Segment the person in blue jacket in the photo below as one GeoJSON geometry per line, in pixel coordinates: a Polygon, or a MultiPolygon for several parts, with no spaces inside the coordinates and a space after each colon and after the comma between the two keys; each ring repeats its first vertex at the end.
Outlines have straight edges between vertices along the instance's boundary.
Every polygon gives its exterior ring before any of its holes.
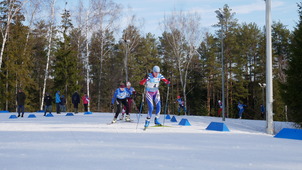
{"type": "MultiPolygon", "coordinates": [[[[130,82],[129,81],[126,83],[126,87],[125,89],[129,92],[130,96],[126,98],[128,99],[127,100],[129,108],[129,114],[131,113],[132,103],[133,105],[134,99],[136,96],[136,92],[134,88],[132,87],[130,82]]],[[[120,116],[120,120],[123,120],[126,108],[124,105],[124,108],[122,110],[122,114],[120,116]]]]}
{"type": "Polygon", "coordinates": [[[55,97],[56,106],[56,110],[57,114],[60,114],[60,105],[61,101],[60,96],[60,91],[57,91],[55,97]]]}
{"type": "Polygon", "coordinates": [[[125,89],[125,84],[123,83],[121,83],[119,87],[115,90],[111,103],[111,107],[113,111],[114,107],[114,103],[116,103],[117,107],[115,115],[112,121],[112,123],[115,123],[117,120],[119,114],[121,110],[122,105],[124,105],[126,108],[126,114],[125,121],[131,121],[129,113],[129,106],[127,100],[127,99],[130,95],[129,91],[125,89]]]}
{"type": "Polygon", "coordinates": [[[242,115],[244,111],[244,107],[245,107],[247,106],[241,103],[239,101],[237,106],[239,110],[238,115],[240,120],[242,117],[242,115]]]}

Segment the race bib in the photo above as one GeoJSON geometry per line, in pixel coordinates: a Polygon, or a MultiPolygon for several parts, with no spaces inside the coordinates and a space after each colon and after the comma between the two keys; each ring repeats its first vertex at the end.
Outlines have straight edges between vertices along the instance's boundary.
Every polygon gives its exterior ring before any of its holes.
{"type": "Polygon", "coordinates": [[[160,81],[160,78],[151,78],[149,81],[148,80],[146,85],[147,89],[150,89],[147,91],[154,91],[158,90],[159,85],[160,81]]]}

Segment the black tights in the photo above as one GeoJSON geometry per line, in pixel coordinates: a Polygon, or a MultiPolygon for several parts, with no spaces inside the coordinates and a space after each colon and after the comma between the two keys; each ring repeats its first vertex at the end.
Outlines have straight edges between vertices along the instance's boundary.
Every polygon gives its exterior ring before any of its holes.
{"type": "Polygon", "coordinates": [[[126,115],[129,115],[129,106],[127,100],[128,99],[117,99],[116,104],[117,102],[117,108],[114,118],[117,118],[120,112],[122,104],[123,105],[126,107],[126,115]]]}

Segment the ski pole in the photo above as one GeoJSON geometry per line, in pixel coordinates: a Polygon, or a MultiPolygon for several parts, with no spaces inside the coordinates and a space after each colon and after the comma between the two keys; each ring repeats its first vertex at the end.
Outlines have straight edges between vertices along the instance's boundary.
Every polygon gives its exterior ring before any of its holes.
{"type": "Polygon", "coordinates": [[[170,84],[168,84],[167,90],[166,103],[164,111],[164,115],[163,126],[164,126],[166,116],[167,116],[168,102],[169,92],[169,88],[170,84]]]}
{"type": "Polygon", "coordinates": [[[144,103],[144,97],[146,88],[144,85],[144,92],[142,94],[142,100],[140,106],[140,110],[139,111],[137,124],[136,129],[137,131],[138,126],[142,111],[144,103]]]}

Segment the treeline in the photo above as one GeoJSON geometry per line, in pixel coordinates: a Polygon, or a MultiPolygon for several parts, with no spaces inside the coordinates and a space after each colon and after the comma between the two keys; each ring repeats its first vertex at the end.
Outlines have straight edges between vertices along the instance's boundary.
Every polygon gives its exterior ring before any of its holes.
{"type": "MultiPolygon", "coordinates": [[[[250,119],[260,119],[260,104],[265,103],[263,96],[263,88],[259,84],[265,83],[265,28],[254,23],[239,23],[234,12],[227,4],[220,9],[224,19],[217,18],[217,31],[213,33],[206,32],[201,28],[202,23],[199,15],[173,11],[161,24],[165,31],[157,38],[151,33],[143,34],[135,16],[130,16],[126,28],[120,28],[121,17],[125,12],[120,5],[108,0],[91,0],[89,6],[85,8],[81,0],[75,9],[67,10],[68,4],[61,11],[56,11],[56,0],[40,1],[1,0],[0,5],[0,15],[2,35],[0,39],[1,46],[0,89],[0,110],[6,110],[15,111],[16,105],[15,96],[18,89],[22,88],[27,97],[25,108],[29,111],[36,111],[41,108],[43,96],[47,92],[53,95],[59,90],[67,98],[67,110],[72,111],[71,96],[76,90],[83,95],[86,91],[91,99],[90,111],[110,112],[109,105],[114,91],[122,81],[130,81],[138,93],[135,104],[140,105],[143,88],[138,82],[156,65],[160,66],[163,75],[171,81],[168,113],[177,114],[177,103],[175,103],[177,96],[183,96],[189,115],[207,115],[216,116],[219,107],[217,101],[221,99],[221,67],[221,38],[223,38],[225,77],[225,91],[226,111],[227,117],[237,118],[237,102],[245,103],[247,107],[243,117],[250,119]],[[60,21],[56,21],[55,14],[59,12],[61,17],[60,21]],[[48,7],[43,10],[43,5],[48,7]]],[[[279,22],[274,22],[272,28],[273,51],[274,105],[274,120],[284,121],[293,119],[286,111],[281,95],[281,85],[287,82],[285,71],[288,66],[288,60],[291,53],[289,47],[291,43],[292,33],[286,26],[279,22]]],[[[164,107],[167,94],[167,86],[162,84],[160,88],[162,102],[164,107]]]]}

